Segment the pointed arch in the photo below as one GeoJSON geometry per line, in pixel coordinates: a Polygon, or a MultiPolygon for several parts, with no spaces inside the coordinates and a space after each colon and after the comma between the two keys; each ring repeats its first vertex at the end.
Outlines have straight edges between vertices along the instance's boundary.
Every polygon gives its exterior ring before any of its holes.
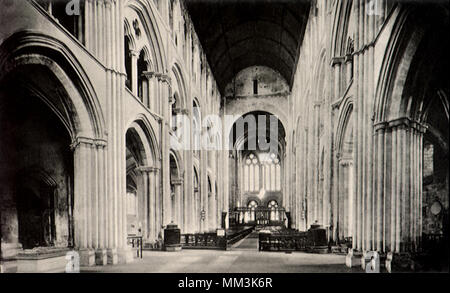
{"type": "Polygon", "coordinates": [[[149,57],[152,61],[154,68],[155,72],[164,73],[168,72],[167,60],[166,55],[164,44],[161,32],[160,22],[157,15],[159,13],[155,7],[151,5],[145,0],[128,0],[123,2],[123,7],[132,9],[138,15],[143,26],[143,29],[150,43],[149,53],[149,57]]]}

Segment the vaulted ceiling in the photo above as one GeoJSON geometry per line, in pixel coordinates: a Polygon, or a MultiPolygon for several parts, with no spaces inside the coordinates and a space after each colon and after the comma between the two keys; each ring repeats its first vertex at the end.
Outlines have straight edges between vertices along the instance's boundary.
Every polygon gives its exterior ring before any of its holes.
{"type": "Polygon", "coordinates": [[[296,65],[299,48],[303,38],[310,5],[310,1],[302,0],[217,0],[210,1],[202,0],[186,0],[186,5],[193,21],[195,28],[216,80],[222,93],[227,83],[241,70],[254,65],[267,66],[279,72],[292,85],[294,69],[296,65]]]}

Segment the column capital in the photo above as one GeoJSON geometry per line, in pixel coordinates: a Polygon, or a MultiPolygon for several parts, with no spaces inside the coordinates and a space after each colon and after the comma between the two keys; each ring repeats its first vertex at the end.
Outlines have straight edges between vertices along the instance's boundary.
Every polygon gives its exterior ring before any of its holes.
{"type": "Polygon", "coordinates": [[[416,130],[422,133],[425,133],[428,128],[428,126],[420,122],[416,121],[411,121],[411,125],[410,126],[416,130]]]}
{"type": "Polygon", "coordinates": [[[414,120],[408,117],[401,117],[392,120],[388,122],[381,122],[376,124],[386,123],[384,124],[386,124],[388,128],[400,127],[404,127],[408,129],[411,128],[416,130],[422,133],[425,133],[427,129],[426,125],[416,120],[414,120]]]}
{"type": "Polygon", "coordinates": [[[107,141],[104,139],[94,139],[94,144],[98,147],[103,148],[107,146],[107,141]]]}
{"type": "Polygon", "coordinates": [[[156,72],[148,71],[144,71],[143,73],[142,71],[142,76],[143,76],[149,80],[156,76],[157,73],[156,72]]]}
{"type": "Polygon", "coordinates": [[[173,113],[179,114],[183,114],[188,115],[189,113],[188,109],[182,108],[176,108],[172,110],[175,112],[173,113]]]}
{"type": "Polygon", "coordinates": [[[334,67],[336,65],[341,65],[344,61],[344,57],[333,57],[331,60],[331,66],[334,67]]]}
{"type": "Polygon", "coordinates": [[[171,85],[171,79],[169,75],[161,73],[156,73],[155,75],[158,79],[158,81],[165,83],[167,83],[170,87],[171,85]]]}
{"type": "Polygon", "coordinates": [[[345,167],[354,165],[353,164],[353,160],[349,159],[345,159],[343,158],[340,160],[339,161],[340,166],[345,167]]]}
{"type": "Polygon", "coordinates": [[[409,118],[405,117],[401,117],[401,118],[394,119],[388,122],[387,121],[388,125],[389,128],[400,127],[409,127],[410,123],[410,122],[409,118]]]}
{"type": "Polygon", "coordinates": [[[140,166],[136,168],[136,170],[142,173],[149,173],[156,172],[160,169],[155,167],[149,166],[140,166]]]}
{"type": "Polygon", "coordinates": [[[129,50],[130,57],[134,58],[132,57],[138,58],[140,53],[139,51],[135,50],[131,50],[133,49],[129,50]]]}
{"type": "Polygon", "coordinates": [[[353,54],[351,53],[347,53],[344,59],[345,64],[346,63],[349,63],[353,61],[353,54]]]}
{"type": "Polygon", "coordinates": [[[319,101],[314,101],[313,104],[314,109],[315,108],[319,107],[323,104],[323,100],[319,101]]]}
{"type": "Polygon", "coordinates": [[[387,128],[389,124],[386,122],[378,122],[376,123],[375,123],[373,127],[375,132],[383,130],[383,132],[387,128]]]}
{"type": "Polygon", "coordinates": [[[79,136],[81,137],[76,137],[72,142],[70,146],[71,150],[75,150],[77,148],[81,145],[83,145],[91,147],[95,145],[95,139],[90,138],[86,137],[83,137],[79,136]]]}
{"type": "Polygon", "coordinates": [[[182,185],[184,181],[184,180],[180,178],[178,179],[173,179],[171,180],[171,184],[176,185],[182,185]]]}

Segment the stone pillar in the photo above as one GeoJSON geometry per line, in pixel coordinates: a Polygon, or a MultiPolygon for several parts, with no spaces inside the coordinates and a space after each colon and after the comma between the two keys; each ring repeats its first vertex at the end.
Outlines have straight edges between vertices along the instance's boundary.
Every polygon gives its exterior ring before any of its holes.
{"type": "Polygon", "coordinates": [[[161,171],[162,175],[162,192],[163,190],[162,199],[162,226],[169,224],[171,220],[170,177],[170,159],[169,155],[170,149],[170,137],[169,133],[170,129],[170,125],[169,100],[170,95],[171,97],[170,82],[170,77],[166,75],[162,74],[157,74],[156,76],[158,79],[158,87],[160,95],[161,107],[161,113],[164,118],[161,129],[162,135],[161,147],[162,153],[161,171]]]}
{"type": "Polygon", "coordinates": [[[131,87],[132,93],[136,96],[138,96],[138,79],[137,64],[139,56],[139,52],[135,50],[130,50],[131,64],[131,87]]]}
{"type": "Polygon", "coordinates": [[[303,142],[302,167],[304,171],[303,184],[303,189],[302,196],[303,194],[302,203],[303,231],[307,231],[310,218],[310,213],[308,205],[309,205],[309,194],[308,196],[309,188],[309,174],[311,173],[308,167],[309,158],[308,155],[308,128],[306,125],[304,129],[303,142]]]}
{"type": "Polygon", "coordinates": [[[139,208],[139,219],[142,223],[142,232],[143,240],[148,243],[153,243],[156,239],[156,207],[155,203],[156,199],[156,183],[155,168],[151,167],[138,167],[138,170],[141,174],[142,178],[142,190],[141,194],[143,198],[139,200],[139,204],[143,206],[139,208]]]}
{"type": "Polygon", "coordinates": [[[163,237],[162,236],[162,213],[161,215],[162,207],[162,195],[160,187],[161,176],[160,169],[156,167],[154,167],[154,171],[153,173],[155,185],[154,190],[154,214],[155,224],[154,237],[157,241],[158,240],[163,237]]]}
{"type": "Polygon", "coordinates": [[[333,185],[332,210],[332,217],[333,235],[332,237],[334,241],[338,241],[338,225],[339,205],[339,198],[340,190],[339,177],[340,179],[339,172],[339,162],[340,156],[338,153],[333,161],[333,185]]]}
{"type": "Polygon", "coordinates": [[[422,187],[423,134],[426,129],[421,123],[405,118],[400,118],[389,122],[382,122],[375,124],[377,154],[376,159],[376,181],[374,231],[375,229],[375,248],[380,251],[397,253],[417,250],[420,244],[422,229],[422,187]]]}
{"type": "Polygon", "coordinates": [[[145,93],[143,97],[143,102],[145,106],[151,110],[151,111],[156,112],[155,109],[156,108],[154,104],[156,99],[154,92],[155,73],[153,72],[146,71],[142,73],[143,76],[146,80],[146,88],[147,86],[145,93]]]}
{"type": "Polygon", "coordinates": [[[342,226],[339,234],[340,240],[344,237],[353,237],[353,233],[354,213],[353,209],[354,205],[353,190],[353,164],[352,160],[341,160],[340,163],[339,182],[340,190],[339,199],[341,206],[339,213],[340,215],[339,226],[342,226]]]}
{"type": "Polygon", "coordinates": [[[182,211],[182,206],[183,188],[182,190],[183,184],[183,179],[176,179],[172,180],[172,183],[175,187],[175,209],[173,212],[172,219],[174,223],[178,225],[179,229],[183,224],[182,218],[183,220],[182,211]]]}
{"type": "Polygon", "coordinates": [[[95,143],[97,150],[97,158],[96,162],[97,178],[96,183],[97,192],[98,196],[95,203],[96,203],[97,211],[93,211],[96,218],[97,236],[95,246],[95,257],[97,265],[107,265],[107,207],[106,184],[106,155],[105,153],[106,141],[100,140],[96,140],[95,143]]]}
{"type": "Polygon", "coordinates": [[[389,208],[386,204],[385,199],[385,187],[384,189],[385,181],[385,133],[386,123],[382,123],[374,127],[374,133],[375,131],[374,140],[375,153],[374,156],[374,165],[375,173],[374,171],[375,184],[374,193],[376,206],[374,207],[376,211],[375,213],[376,217],[374,222],[375,228],[375,249],[378,251],[383,251],[386,246],[386,238],[383,236],[386,230],[385,214],[389,208]]]}
{"type": "Polygon", "coordinates": [[[80,265],[85,266],[91,266],[95,264],[95,253],[92,238],[92,231],[94,227],[92,213],[93,205],[92,207],[93,199],[92,186],[97,182],[93,182],[94,176],[92,168],[92,163],[96,159],[92,157],[93,153],[93,140],[88,138],[82,138],[78,137],[71,146],[74,152],[74,223],[75,247],[79,250],[80,258],[80,265]]]}
{"type": "Polygon", "coordinates": [[[314,108],[314,117],[313,115],[314,123],[313,130],[314,128],[313,135],[313,162],[312,171],[314,172],[312,178],[313,178],[312,182],[313,194],[313,222],[317,221],[323,225],[321,216],[319,212],[321,209],[320,205],[319,192],[319,156],[320,152],[319,147],[320,115],[321,102],[315,102],[313,106],[314,108]]]}
{"type": "Polygon", "coordinates": [[[200,188],[201,204],[200,209],[201,207],[202,217],[200,231],[203,233],[208,232],[208,195],[208,177],[207,170],[208,166],[207,161],[207,153],[202,144],[200,154],[200,188]]]}

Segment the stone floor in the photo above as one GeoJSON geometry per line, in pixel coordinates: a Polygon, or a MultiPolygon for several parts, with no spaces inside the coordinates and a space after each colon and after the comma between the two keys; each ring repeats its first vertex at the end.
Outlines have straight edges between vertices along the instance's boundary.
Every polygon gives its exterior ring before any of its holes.
{"type": "Polygon", "coordinates": [[[352,271],[345,266],[345,256],[340,255],[326,254],[321,255],[296,252],[289,254],[278,252],[262,252],[250,250],[234,250],[226,251],[204,250],[183,250],[179,252],[145,251],[143,259],[136,259],[132,264],[98,267],[82,268],[81,272],[130,273],[347,273],[352,271]]]}

